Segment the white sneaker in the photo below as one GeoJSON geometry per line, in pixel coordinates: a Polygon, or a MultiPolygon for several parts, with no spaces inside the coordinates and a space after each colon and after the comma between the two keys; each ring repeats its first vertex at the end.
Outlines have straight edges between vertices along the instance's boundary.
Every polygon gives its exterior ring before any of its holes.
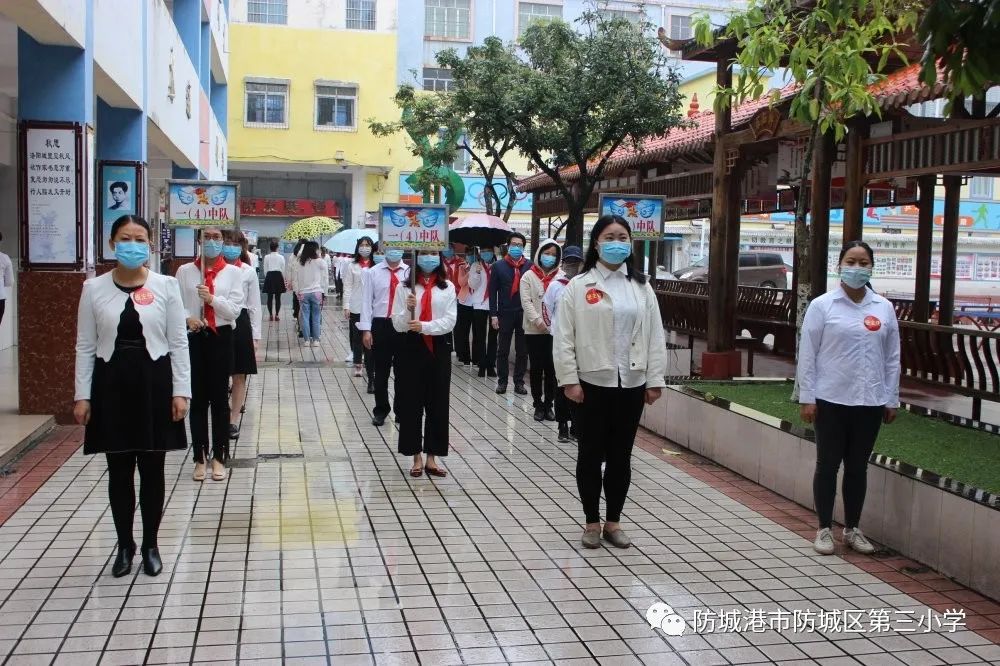
{"type": "Polygon", "coordinates": [[[835,545],[830,528],[823,528],[818,531],[814,543],[814,550],[821,555],[832,555],[835,550],[835,545]]]}
{"type": "Polygon", "coordinates": [[[875,552],[876,548],[868,541],[859,528],[855,528],[851,530],[844,529],[843,536],[845,544],[854,550],[862,554],[871,554],[875,552]]]}

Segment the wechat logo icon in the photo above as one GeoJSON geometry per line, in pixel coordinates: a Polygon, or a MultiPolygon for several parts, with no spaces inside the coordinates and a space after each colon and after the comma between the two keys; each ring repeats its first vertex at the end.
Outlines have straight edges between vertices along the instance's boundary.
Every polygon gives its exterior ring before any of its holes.
{"type": "Polygon", "coordinates": [[[686,627],[685,622],[682,617],[674,613],[673,609],[669,605],[659,602],[652,605],[646,612],[646,619],[652,628],[659,628],[669,636],[679,637],[683,635],[686,627]]]}

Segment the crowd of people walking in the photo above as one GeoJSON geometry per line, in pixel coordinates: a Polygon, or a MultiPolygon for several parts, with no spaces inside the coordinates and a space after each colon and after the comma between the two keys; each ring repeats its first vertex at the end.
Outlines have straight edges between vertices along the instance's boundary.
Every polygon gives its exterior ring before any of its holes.
{"type": "MultiPolygon", "coordinates": [[[[411,458],[409,476],[446,478],[453,365],[496,380],[495,393],[507,394],[512,374],[514,395],[530,396],[535,422],[555,422],[558,442],[577,444],[576,478],[584,522],[581,546],[598,549],[603,541],[624,549],[632,543],[620,523],[631,480],[631,455],[642,411],[661,397],[667,371],[665,338],[658,302],[649,279],[632,260],[632,231],[624,218],[606,215],[595,222],[586,249],[549,240],[539,243],[530,261],[525,255],[526,238],[514,232],[502,248],[462,246],[411,253],[361,237],[352,256],[327,257],[316,241],[301,239],[287,258],[274,242],[262,262],[263,290],[242,232],[203,227],[198,258],[169,277],[148,270],[152,230],[143,218],[126,214],[113,223],[110,244],[118,263],[112,271],[86,282],[80,302],[74,416],[86,427],[85,454],[105,453],[109,472],[109,497],[119,542],[113,575],[128,575],[137,549],[132,534],[135,499],[134,472],[139,469],[143,570],[154,577],[162,569],[156,535],[163,508],[165,452],[192,447],[194,481],[225,481],[231,440],[238,438],[248,376],[256,374],[265,292],[269,324],[280,321],[281,295],[290,290],[301,346],[315,351],[321,338],[323,309],[331,287],[339,293],[351,354],[347,362],[372,399],[371,424],[380,428],[393,414],[399,454],[411,458]]],[[[833,553],[832,514],[839,466],[844,463],[845,544],[863,553],[875,550],[858,528],[865,492],[865,468],[881,423],[891,423],[898,405],[899,338],[891,305],[867,287],[874,259],[871,248],[859,241],[841,252],[842,287],[815,301],[806,314],[799,370],[803,421],[816,423],[818,457],[814,487],[819,525],[814,549],[823,554],[833,553]],[[861,372],[847,372],[860,348],[866,363],[861,372]]]]}

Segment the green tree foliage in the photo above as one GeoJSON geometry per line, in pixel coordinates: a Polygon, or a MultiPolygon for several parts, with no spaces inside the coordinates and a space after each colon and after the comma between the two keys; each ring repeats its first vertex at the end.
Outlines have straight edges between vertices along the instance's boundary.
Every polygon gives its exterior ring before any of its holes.
{"type": "Polygon", "coordinates": [[[1000,58],[997,53],[997,45],[1000,41],[1000,0],[931,0],[921,19],[918,35],[925,48],[922,60],[921,79],[930,86],[938,79],[937,64],[942,68],[946,79],[951,85],[950,96],[982,97],[987,87],[1000,81],[1000,58]]]}
{"type": "Polygon", "coordinates": [[[509,141],[509,147],[528,158],[552,179],[569,207],[567,241],[582,244],[584,207],[604,173],[610,155],[621,146],[632,143],[636,148],[648,137],[661,136],[682,123],[678,73],[669,65],[648,21],[636,24],[622,18],[604,16],[598,11],[587,11],[574,26],[561,21],[530,25],[518,44],[507,44],[495,37],[487,38],[482,45],[469,48],[464,56],[452,50],[438,54],[438,63],[453,70],[452,100],[465,113],[465,127],[474,145],[500,146],[509,141]],[[566,179],[559,170],[570,165],[580,168],[579,180],[566,179]]]}

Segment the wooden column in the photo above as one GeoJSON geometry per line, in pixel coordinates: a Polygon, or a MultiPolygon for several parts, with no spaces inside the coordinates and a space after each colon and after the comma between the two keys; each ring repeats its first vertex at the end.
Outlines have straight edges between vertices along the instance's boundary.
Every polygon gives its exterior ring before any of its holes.
{"type": "Polygon", "coordinates": [[[961,176],[944,176],[945,198],[942,243],[941,269],[938,324],[948,326],[952,326],[955,298],[955,277],[957,265],[957,253],[959,210],[961,187],[961,176]]]}
{"type": "Polygon", "coordinates": [[[810,241],[811,269],[811,300],[826,292],[827,280],[829,244],[830,193],[832,164],[834,158],[835,144],[833,135],[828,133],[820,138],[813,152],[812,180],[810,209],[811,229],[810,241]]]}
{"type": "Polygon", "coordinates": [[[863,235],[863,227],[862,216],[864,192],[863,167],[863,127],[859,122],[850,126],[847,136],[844,215],[843,224],[843,243],[853,240],[861,240],[863,235]]]}
{"type": "Polygon", "coordinates": [[[919,210],[917,240],[913,319],[918,322],[928,322],[930,318],[930,280],[933,231],[934,205],[936,179],[933,175],[919,177],[919,197],[918,206],[919,210]]]}

